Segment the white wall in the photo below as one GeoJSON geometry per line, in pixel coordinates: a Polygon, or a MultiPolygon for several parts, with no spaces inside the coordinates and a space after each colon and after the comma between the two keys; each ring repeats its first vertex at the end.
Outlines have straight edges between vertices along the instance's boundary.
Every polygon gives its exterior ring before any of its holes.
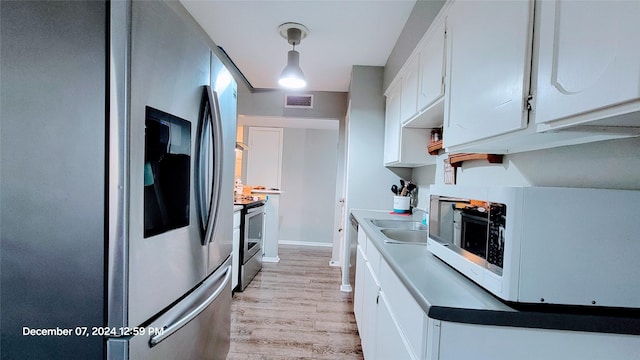
{"type": "MultiPolygon", "coordinates": [[[[626,189],[640,190],[640,137],[631,139],[613,140],[506,155],[502,164],[490,164],[482,160],[466,162],[457,171],[457,185],[539,186],[626,189]]],[[[419,186],[419,207],[425,208],[430,184],[444,184],[444,175],[442,161],[447,157],[444,155],[439,157],[437,165],[414,169],[412,176],[419,186]]]]}
{"type": "Polygon", "coordinates": [[[299,243],[321,243],[330,246],[333,240],[333,234],[336,186],[336,172],[338,157],[337,149],[338,143],[338,130],[291,128],[284,128],[284,138],[282,172],[282,188],[285,192],[281,195],[280,204],[280,241],[299,243]]]}

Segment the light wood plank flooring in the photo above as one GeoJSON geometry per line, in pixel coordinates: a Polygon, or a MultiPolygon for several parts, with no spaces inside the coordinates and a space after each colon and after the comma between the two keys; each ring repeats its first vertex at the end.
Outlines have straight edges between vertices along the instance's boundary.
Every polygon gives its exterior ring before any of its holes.
{"type": "Polygon", "coordinates": [[[331,249],[320,247],[279,246],[279,255],[281,259],[279,263],[264,263],[262,269],[245,290],[234,294],[232,305],[231,326],[231,344],[227,360],[246,359],[363,359],[361,346],[353,312],[352,293],[340,292],[341,274],[339,267],[330,267],[331,249]]]}

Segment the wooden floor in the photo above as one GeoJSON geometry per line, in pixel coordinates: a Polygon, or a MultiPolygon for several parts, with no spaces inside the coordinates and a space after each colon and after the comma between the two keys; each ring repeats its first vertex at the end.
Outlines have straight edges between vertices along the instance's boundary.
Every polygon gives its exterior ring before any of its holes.
{"type": "Polygon", "coordinates": [[[331,248],[313,247],[285,246],[280,245],[279,249],[280,263],[264,263],[262,269],[243,292],[235,293],[232,305],[231,330],[231,343],[228,360],[239,359],[363,359],[360,341],[353,313],[352,293],[340,292],[340,268],[329,266],[331,248]]]}

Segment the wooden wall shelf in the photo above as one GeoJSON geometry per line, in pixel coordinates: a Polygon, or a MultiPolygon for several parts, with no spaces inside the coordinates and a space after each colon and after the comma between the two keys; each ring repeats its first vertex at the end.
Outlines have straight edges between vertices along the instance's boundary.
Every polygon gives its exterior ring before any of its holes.
{"type": "Polygon", "coordinates": [[[503,155],[499,154],[486,154],[464,153],[458,154],[450,154],[449,159],[451,166],[456,167],[460,167],[464,161],[475,160],[486,160],[490,163],[502,163],[503,159],[503,155]]]}
{"type": "Polygon", "coordinates": [[[440,141],[433,142],[428,144],[427,148],[430,155],[438,155],[440,149],[441,150],[443,148],[442,145],[442,140],[438,140],[440,141]]]}

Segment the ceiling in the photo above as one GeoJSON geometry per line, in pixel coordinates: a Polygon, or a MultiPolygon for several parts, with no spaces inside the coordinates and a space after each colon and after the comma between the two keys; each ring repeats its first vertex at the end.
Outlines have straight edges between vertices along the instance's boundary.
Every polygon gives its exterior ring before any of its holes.
{"type": "Polygon", "coordinates": [[[306,91],[348,91],[352,65],[384,66],[415,4],[415,0],[289,0],[285,1],[267,0],[181,0],[184,6],[200,24],[218,46],[222,47],[253,87],[259,89],[269,89],[278,88],[277,79],[286,64],[287,54],[291,47],[278,31],[278,27],[285,22],[300,22],[309,29],[309,33],[296,48],[300,54],[300,64],[307,81],[306,91]]]}

